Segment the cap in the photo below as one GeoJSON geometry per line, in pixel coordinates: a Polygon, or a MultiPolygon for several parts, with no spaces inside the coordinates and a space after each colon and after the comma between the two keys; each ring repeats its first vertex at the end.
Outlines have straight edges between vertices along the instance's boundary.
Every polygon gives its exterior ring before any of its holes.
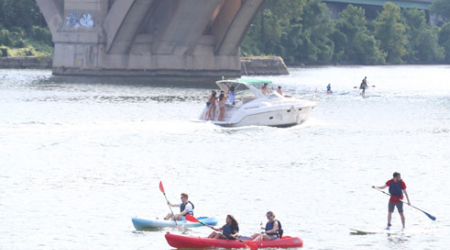
{"type": "Polygon", "coordinates": [[[266,216],[274,216],[274,213],[272,211],[268,211],[266,214],[266,216]]]}

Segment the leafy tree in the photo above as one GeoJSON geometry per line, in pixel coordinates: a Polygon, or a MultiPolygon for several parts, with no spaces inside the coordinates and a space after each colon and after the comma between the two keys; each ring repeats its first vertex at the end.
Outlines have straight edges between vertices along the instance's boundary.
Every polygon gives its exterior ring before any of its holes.
{"type": "Polygon", "coordinates": [[[443,20],[443,22],[450,21],[450,1],[448,0],[433,0],[430,6],[430,13],[433,14],[440,16],[443,20]]]}
{"type": "Polygon", "coordinates": [[[375,38],[380,40],[380,49],[387,53],[386,62],[390,64],[400,64],[404,62],[403,58],[406,54],[406,46],[408,43],[405,26],[399,21],[401,20],[400,9],[399,7],[390,2],[388,2],[383,6],[383,10],[374,21],[375,33],[375,38]]]}
{"type": "Polygon", "coordinates": [[[293,54],[296,61],[298,62],[314,64],[327,64],[332,61],[334,50],[334,44],[330,37],[334,30],[334,25],[330,17],[330,13],[326,5],[320,2],[320,0],[306,0],[303,16],[296,28],[295,32],[288,32],[298,39],[296,42],[297,47],[289,48],[289,54],[293,54]]]}
{"type": "Polygon", "coordinates": [[[415,8],[411,9],[407,9],[402,11],[403,21],[406,28],[406,32],[409,43],[406,45],[407,53],[405,57],[407,62],[412,63],[430,63],[440,61],[444,58],[444,49],[438,45],[438,30],[429,26],[426,21],[426,16],[424,11],[415,8]]]}
{"type": "Polygon", "coordinates": [[[363,8],[350,5],[339,14],[339,18],[336,22],[336,28],[337,30],[333,35],[338,48],[338,57],[343,53],[341,60],[346,63],[350,62],[364,64],[385,64],[385,55],[380,51],[378,42],[366,27],[366,23],[365,12],[363,8]]]}
{"type": "Polygon", "coordinates": [[[444,61],[447,63],[450,63],[450,22],[448,22],[444,24],[440,30],[439,35],[439,40],[438,38],[439,45],[441,45],[444,49],[444,53],[445,57],[444,61]]]}

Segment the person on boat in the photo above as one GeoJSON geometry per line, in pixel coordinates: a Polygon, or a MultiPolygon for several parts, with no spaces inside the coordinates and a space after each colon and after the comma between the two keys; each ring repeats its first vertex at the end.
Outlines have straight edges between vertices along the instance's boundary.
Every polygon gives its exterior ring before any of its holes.
{"type": "Polygon", "coordinates": [[[260,228],[265,230],[265,234],[254,234],[251,238],[255,241],[262,241],[260,240],[266,241],[280,239],[282,236],[283,232],[281,224],[278,220],[275,219],[275,215],[272,211],[268,211],[266,214],[268,221],[265,227],[266,228],[262,227],[260,228]]]}
{"type": "Polygon", "coordinates": [[[229,102],[231,105],[235,105],[235,101],[236,93],[234,86],[231,86],[229,89],[228,94],[229,102]]]}
{"type": "Polygon", "coordinates": [[[233,215],[227,215],[226,220],[226,224],[220,228],[216,228],[211,226],[211,228],[217,231],[222,231],[222,233],[218,232],[212,232],[208,237],[208,238],[221,239],[225,239],[236,240],[238,237],[239,228],[239,224],[233,215]]]}
{"type": "Polygon", "coordinates": [[[366,89],[368,85],[367,81],[367,77],[365,77],[362,81],[361,86],[360,84],[360,89],[362,89],[361,95],[364,97],[365,95],[365,89],[366,89]]]}
{"type": "Polygon", "coordinates": [[[216,91],[213,91],[208,100],[208,101],[210,104],[208,109],[205,114],[205,120],[214,120],[215,118],[215,114],[217,98],[216,95],[217,95],[216,91]]]}
{"type": "Polygon", "coordinates": [[[182,220],[185,215],[186,217],[186,214],[193,216],[194,212],[193,211],[195,207],[193,203],[188,199],[188,194],[186,193],[181,193],[181,199],[182,203],[178,204],[173,204],[168,201],[167,203],[171,206],[174,207],[180,207],[180,213],[176,214],[172,214],[172,213],[167,214],[164,220],[170,220],[168,219],[175,220],[182,220]]]}
{"type": "Polygon", "coordinates": [[[332,93],[331,89],[331,85],[330,82],[327,86],[327,93],[332,93]]]}
{"type": "Polygon", "coordinates": [[[268,84],[266,83],[264,83],[262,89],[261,87],[262,94],[267,95],[271,94],[270,93],[269,89],[268,88],[268,84]]]}
{"type": "Polygon", "coordinates": [[[213,90],[212,90],[208,98],[208,100],[206,104],[207,108],[208,109],[209,109],[211,96],[212,96],[215,91],[213,90]]]}
{"type": "Polygon", "coordinates": [[[396,206],[400,215],[404,231],[405,227],[405,217],[403,211],[403,192],[408,200],[407,204],[411,206],[410,200],[406,191],[406,186],[405,182],[401,178],[401,174],[397,172],[393,172],[393,179],[389,180],[382,186],[377,187],[372,185],[372,188],[383,189],[389,186],[389,192],[391,195],[388,205],[388,216],[387,229],[391,228],[391,218],[396,206]]]}
{"type": "Polygon", "coordinates": [[[282,87],[280,86],[278,86],[277,91],[277,93],[281,95],[282,97],[284,95],[282,89],[282,87]]]}
{"type": "Polygon", "coordinates": [[[218,120],[220,121],[224,121],[225,113],[225,96],[222,92],[219,97],[219,102],[218,100],[219,106],[219,115],[218,120]]]}

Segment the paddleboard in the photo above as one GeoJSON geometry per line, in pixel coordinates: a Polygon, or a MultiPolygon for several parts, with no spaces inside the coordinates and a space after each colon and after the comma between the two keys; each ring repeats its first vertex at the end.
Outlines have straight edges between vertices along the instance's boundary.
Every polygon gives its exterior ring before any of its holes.
{"type": "Polygon", "coordinates": [[[386,229],[363,229],[365,230],[360,229],[356,229],[350,228],[350,234],[355,235],[360,235],[379,234],[403,234],[405,231],[402,230],[397,228],[392,228],[388,230],[386,229]]]}

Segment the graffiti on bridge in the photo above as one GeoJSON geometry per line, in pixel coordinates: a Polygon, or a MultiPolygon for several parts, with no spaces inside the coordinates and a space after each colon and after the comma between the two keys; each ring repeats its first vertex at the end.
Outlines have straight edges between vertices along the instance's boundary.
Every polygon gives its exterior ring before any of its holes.
{"type": "Polygon", "coordinates": [[[84,47],[84,51],[80,52],[75,52],[74,55],[74,59],[73,64],[74,62],[74,67],[85,68],[89,68],[94,67],[96,66],[96,62],[97,54],[91,46],[84,47]]]}

